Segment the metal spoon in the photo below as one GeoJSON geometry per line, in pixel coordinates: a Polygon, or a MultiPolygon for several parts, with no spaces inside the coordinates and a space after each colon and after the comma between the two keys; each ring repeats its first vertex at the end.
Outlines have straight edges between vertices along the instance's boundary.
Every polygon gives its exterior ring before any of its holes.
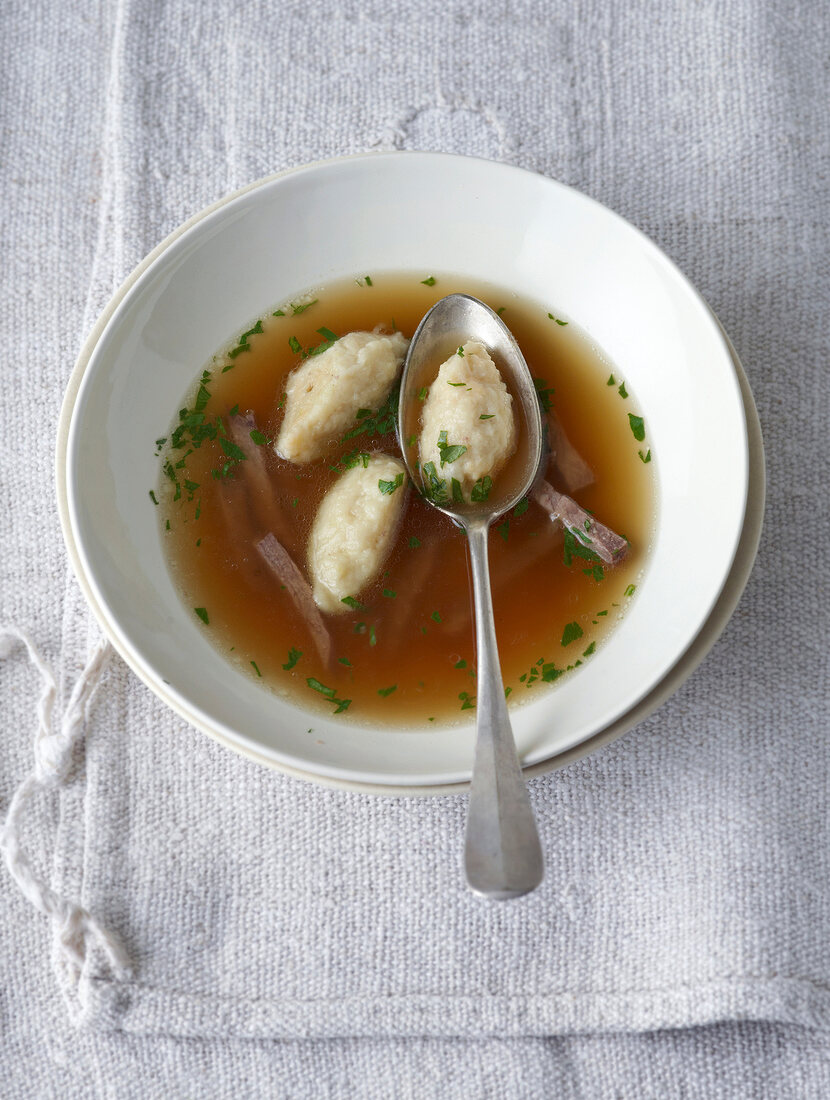
{"type": "Polygon", "coordinates": [[[477,660],[477,734],[465,839],[465,867],[468,886],[481,895],[501,899],[520,896],[535,889],[543,878],[543,859],[538,834],[516,750],[505,699],[496,639],[488,564],[488,530],[494,519],[513,508],[530,490],[541,462],[543,439],[539,405],[530,371],[512,334],[497,315],[480,300],[460,293],[441,298],[424,316],[410,344],[403,371],[398,422],[399,441],[409,473],[416,485],[423,483],[417,466],[418,448],[419,426],[418,420],[425,389],[434,381],[438,368],[457,347],[474,338],[487,347],[512,395],[519,440],[518,460],[512,460],[494,479],[489,499],[479,504],[457,504],[450,500],[432,503],[466,531],[471,559],[475,609],[477,660]]]}

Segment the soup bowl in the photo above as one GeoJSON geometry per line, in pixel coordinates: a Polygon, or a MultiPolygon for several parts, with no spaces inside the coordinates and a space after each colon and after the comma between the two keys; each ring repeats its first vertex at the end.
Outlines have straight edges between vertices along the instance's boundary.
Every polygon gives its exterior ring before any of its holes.
{"type": "Polygon", "coordinates": [[[746,522],[754,412],[739,367],[715,317],[687,279],[645,235],[592,199],[552,180],[502,164],[438,153],[369,154],[313,164],[257,182],[192,218],[148,256],[112,300],[79,358],[64,402],[58,444],[58,500],[65,537],[76,573],[103,629],[128,664],[173,709],[220,742],[265,764],[324,783],[390,793],[429,793],[459,789],[469,778],[473,754],[474,723],[450,728],[379,728],[309,711],[253,681],[216,650],[173,583],[149,493],[159,477],[154,445],[205,364],[246,322],[304,290],[367,271],[444,271],[507,287],[526,300],[548,304],[579,325],[637,393],[653,457],[657,504],[653,543],[635,600],[590,662],[513,712],[519,754],[529,774],[555,766],[627,729],[676,687],[712,644],[741,591],[754,553],[757,521],[747,535],[746,522]]]}

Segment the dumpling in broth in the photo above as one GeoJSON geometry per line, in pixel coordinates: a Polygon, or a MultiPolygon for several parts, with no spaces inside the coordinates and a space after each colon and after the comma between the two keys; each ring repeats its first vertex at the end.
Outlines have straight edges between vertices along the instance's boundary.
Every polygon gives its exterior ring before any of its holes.
{"type": "Polygon", "coordinates": [[[357,596],[379,573],[395,540],[408,492],[404,464],[398,459],[378,452],[369,456],[367,466],[360,463],[342,475],[323,499],[311,530],[308,549],[308,564],[313,586],[314,600],[321,610],[329,612],[346,612],[349,608],[344,599],[357,596]]]}
{"type": "Polygon", "coordinates": [[[377,409],[387,398],[400,372],[409,342],[399,331],[387,336],[371,332],[350,332],[319,355],[309,358],[289,376],[286,386],[285,414],[275,448],[280,456],[294,463],[307,463],[323,457],[333,442],[338,441],[353,424],[360,409],[377,409]]]}

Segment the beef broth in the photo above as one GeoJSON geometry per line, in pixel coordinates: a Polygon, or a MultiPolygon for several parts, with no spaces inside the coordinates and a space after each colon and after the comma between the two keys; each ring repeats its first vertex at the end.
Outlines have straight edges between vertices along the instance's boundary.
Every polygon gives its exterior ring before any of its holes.
{"type": "Polygon", "coordinates": [[[426,310],[446,293],[472,293],[503,314],[536,378],[552,441],[565,436],[569,452],[547,470],[547,480],[607,527],[629,540],[625,560],[610,566],[590,551],[590,540],[554,522],[534,499],[523,503],[490,530],[490,555],[494,608],[503,674],[510,703],[535,698],[547,685],[589,661],[634,594],[646,560],[653,524],[654,494],[651,455],[635,398],[583,332],[549,313],[549,306],[521,300],[508,292],[458,277],[439,276],[431,286],[416,274],[376,275],[329,285],[270,312],[207,366],[196,392],[161,448],[160,516],[171,569],[183,597],[228,659],[294,702],[364,723],[408,726],[473,718],[476,690],[471,594],[464,534],[413,490],[391,550],[377,577],[338,614],[322,614],[327,639],[322,642],[319,616],[312,622],[294,574],[287,585],[258,546],[275,538],[306,578],[308,536],[323,497],[346,468],[376,450],[399,457],[392,406],[357,419],[351,438],[333,435],[324,460],[296,466],[277,455],[272,445],[282,425],[286,379],[309,351],[318,355],[338,336],[377,328],[411,337],[426,310]],[[593,480],[574,489],[566,483],[576,454],[593,480]]]}

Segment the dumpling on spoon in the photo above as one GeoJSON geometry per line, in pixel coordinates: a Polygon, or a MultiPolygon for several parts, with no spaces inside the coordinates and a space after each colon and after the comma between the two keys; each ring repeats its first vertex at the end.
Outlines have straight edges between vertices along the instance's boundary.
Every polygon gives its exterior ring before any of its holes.
{"type": "Polygon", "coordinates": [[[449,483],[455,479],[465,500],[469,500],[474,486],[494,477],[516,449],[516,428],[511,396],[496,365],[485,347],[477,341],[468,341],[442,364],[426,398],[422,412],[419,451],[421,469],[427,480],[434,476],[449,483]]]}

